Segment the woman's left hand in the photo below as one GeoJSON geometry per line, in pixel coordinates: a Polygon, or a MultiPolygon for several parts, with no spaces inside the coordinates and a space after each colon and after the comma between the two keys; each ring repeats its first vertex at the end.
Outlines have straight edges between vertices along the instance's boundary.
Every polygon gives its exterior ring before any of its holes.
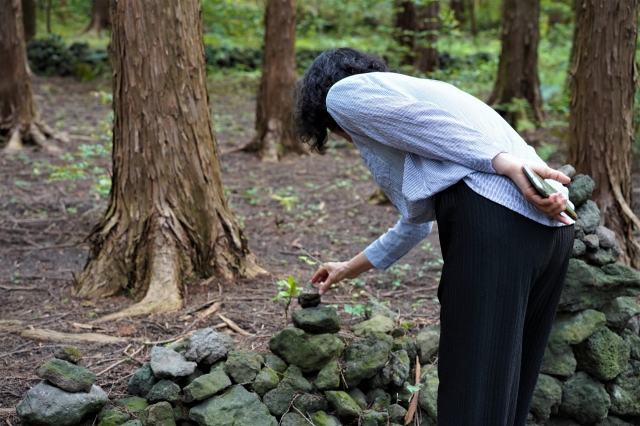
{"type": "MultiPolygon", "coordinates": [[[[567,200],[560,193],[556,193],[547,198],[541,197],[538,193],[522,170],[522,166],[526,163],[520,159],[507,153],[501,153],[493,159],[492,164],[497,173],[509,177],[519,188],[527,200],[548,216],[554,218],[562,223],[569,225],[574,221],[561,213],[565,210],[567,200]]],[[[559,171],[550,168],[545,165],[537,163],[529,164],[530,168],[544,179],[552,179],[564,184],[569,183],[571,179],[559,171]]]]}

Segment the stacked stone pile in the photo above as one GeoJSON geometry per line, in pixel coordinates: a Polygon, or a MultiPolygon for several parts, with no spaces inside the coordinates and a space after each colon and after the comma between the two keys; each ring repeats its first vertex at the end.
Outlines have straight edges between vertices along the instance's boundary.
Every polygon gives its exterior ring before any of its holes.
{"type": "Polygon", "coordinates": [[[69,426],[80,424],[82,420],[101,410],[107,402],[107,394],[98,386],[94,384],[96,380],[95,374],[78,364],[82,359],[82,354],[76,348],[69,346],[57,346],[54,352],[55,358],[42,365],[37,371],[37,375],[43,380],[25,394],[24,398],[16,407],[17,413],[25,424],[44,425],[69,426]]]}

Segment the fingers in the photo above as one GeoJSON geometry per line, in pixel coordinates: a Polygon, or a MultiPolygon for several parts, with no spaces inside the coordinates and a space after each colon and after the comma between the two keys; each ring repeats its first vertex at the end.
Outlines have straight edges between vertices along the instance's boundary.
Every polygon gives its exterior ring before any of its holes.
{"type": "Polygon", "coordinates": [[[318,293],[322,296],[323,295],[326,293],[334,282],[333,281],[329,276],[324,282],[320,285],[318,293]]]}
{"type": "Polygon", "coordinates": [[[538,196],[532,197],[532,202],[544,213],[548,216],[554,218],[564,211],[566,207],[566,200],[560,193],[556,193],[547,198],[542,198],[538,196]]]}
{"type": "Polygon", "coordinates": [[[328,269],[327,271],[326,265],[322,265],[316,272],[313,276],[311,280],[312,283],[317,283],[325,281],[329,274],[328,269]]]}
{"type": "Polygon", "coordinates": [[[568,183],[572,180],[563,173],[548,167],[544,165],[535,164],[529,166],[539,175],[545,179],[552,179],[557,181],[561,183],[568,183]]]}

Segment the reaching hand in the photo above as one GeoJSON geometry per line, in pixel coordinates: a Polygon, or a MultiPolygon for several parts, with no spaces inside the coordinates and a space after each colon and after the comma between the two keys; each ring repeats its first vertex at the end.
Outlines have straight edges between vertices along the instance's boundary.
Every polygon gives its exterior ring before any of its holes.
{"type": "MultiPolygon", "coordinates": [[[[573,223],[573,220],[561,214],[565,210],[566,200],[561,193],[556,193],[547,198],[540,197],[521,168],[526,163],[514,156],[506,153],[501,153],[493,159],[492,164],[497,173],[508,177],[516,184],[523,194],[526,199],[548,216],[568,225],[573,223]]],[[[544,179],[552,179],[562,183],[570,183],[570,178],[558,171],[550,168],[542,164],[535,163],[528,166],[544,179]]]]}
{"type": "Polygon", "coordinates": [[[373,265],[369,262],[364,253],[360,253],[347,262],[330,262],[326,263],[319,268],[314,275],[311,280],[312,283],[322,283],[319,288],[319,294],[323,295],[328,291],[332,284],[337,283],[344,279],[354,279],[364,272],[373,268],[373,265]]]}

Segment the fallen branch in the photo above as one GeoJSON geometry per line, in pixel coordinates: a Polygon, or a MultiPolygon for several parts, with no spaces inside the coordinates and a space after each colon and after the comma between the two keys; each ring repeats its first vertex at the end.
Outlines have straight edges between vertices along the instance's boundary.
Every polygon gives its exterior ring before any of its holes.
{"type": "Polygon", "coordinates": [[[47,341],[57,342],[76,343],[88,342],[93,343],[122,343],[127,342],[127,339],[99,333],[81,333],[79,334],[65,333],[47,329],[25,329],[20,334],[21,337],[27,339],[47,341]]]}
{"type": "MultiPolygon", "coordinates": [[[[17,286],[10,286],[0,285],[0,289],[3,289],[9,291],[26,291],[39,290],[39,288],[34,286],[29,287],[17,286]]],[[[45,290],[47,289],[43,289],[41,290],[45,290]]]]}
{"type": "MultiPolygon", "coordinates": [[[[406,425],[410,424],[414,416],[417,409],[420,390],[417,390],[412,396],[409,408],[405,416],[404,420],[404,424],[406,425]]],[[[418,386],[420,382],[421,377],[420,372],[420,367],[419,358],[420,357],[416,356],[416,376],[415,385],[418,386]]]]}
{"type": "Polygon", "coordinates": [[[197,320],[201,320],[207,317],[216,312],[220,309],[221,305],[218,301],[208,308],[197,315],[197,320]]]}
{"type": "Polygon", "coordinates": [[[254,335],[246,331],[239,327],[236,323],[222,315],[223,314],[218,314],[219,318],[227,324],[231,329],[244,336],[252,336],[254,335]]]}
{"type": "Polygon", "coordinates": [[[100,372],[95,375],[99,376],[107,372],[117,366],[131,359],[138,353],[144,349],[144,345],[137,350],[126,358],[115,363],[111,365],[105,369],[100,372]]]}
{"type": "Polygon", "coordinates": [[[0,415],[16,414],[15,408],[0,408],[0,415]]]}
{"type": "Polygon", "coordinates": [[[217,297],[212,299],[211,299],[197,306],[190,308],[186,310],[185,315],[187,315],[205,308],[210,305],[220,301],[221,300],[217,297]]]}
{"type": "Polygon", "coordinates": [[[22,327],[23,321],[19,320],[0,320],[0,332],[14,332],[19,331],[22,327]]]}

